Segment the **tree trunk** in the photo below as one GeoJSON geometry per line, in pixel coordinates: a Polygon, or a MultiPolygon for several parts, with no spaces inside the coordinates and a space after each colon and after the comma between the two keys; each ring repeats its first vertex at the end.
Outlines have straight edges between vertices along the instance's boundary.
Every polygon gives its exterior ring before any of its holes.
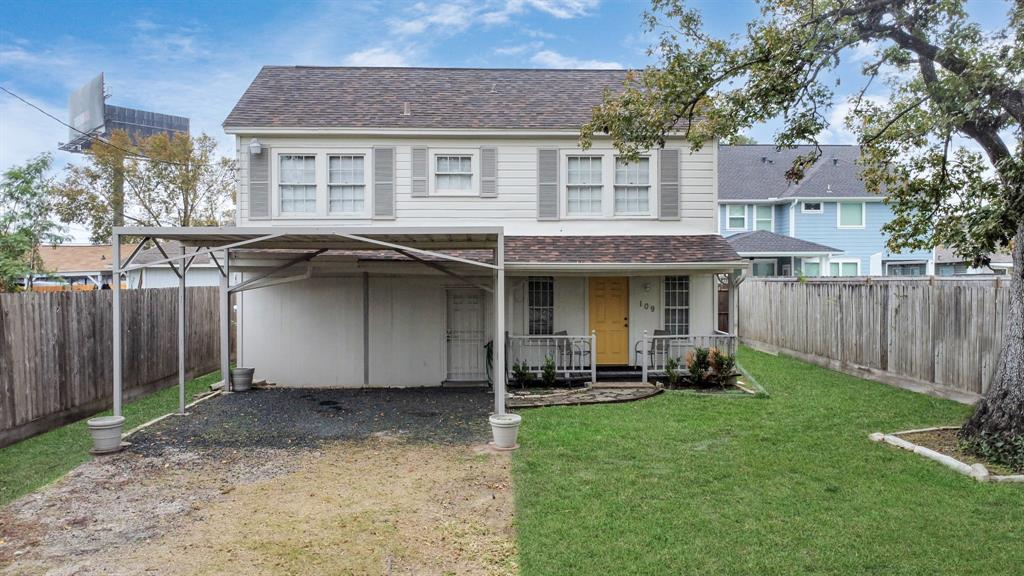
{"type": "Polygon", "coordinates": [[[1004,437],[1015,437],[1024,435],[1024,223],[1020,223],[1013,242],[1013,266],[1010,283],[1010,303],[1004,331],[1004,340],[999,359],[996,376],[984,398],[972,416],[960,431],[960,438],[966,440],[977,438],[983,434],[1004,437]]]}

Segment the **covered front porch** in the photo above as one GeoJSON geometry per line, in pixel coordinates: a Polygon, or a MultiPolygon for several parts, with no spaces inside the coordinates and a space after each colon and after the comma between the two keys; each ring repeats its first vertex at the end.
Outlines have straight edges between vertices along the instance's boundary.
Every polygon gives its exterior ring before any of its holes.
{"type": "MultiPolygon", "coordinates": [[[[563,382],[593,383],[599,380],[640,380],[646,383],[650,377],[662,375],[669,359],[682,359],[694,348],[717,348],[731,354],[735,352],[735,323],[727,330],[716,330],[719,299],[730,293],[719,294],[719,284],[735,289],[747,265],[718,236],[592,236],[588,237],[511,237],[506,239],[508,287],[507,310],[508,327],[506,365],[510,381],[525,371],[539,379],[547,364],[563,382]]],[[[723,304],[734,307],[734,297],[723,304]]]]}

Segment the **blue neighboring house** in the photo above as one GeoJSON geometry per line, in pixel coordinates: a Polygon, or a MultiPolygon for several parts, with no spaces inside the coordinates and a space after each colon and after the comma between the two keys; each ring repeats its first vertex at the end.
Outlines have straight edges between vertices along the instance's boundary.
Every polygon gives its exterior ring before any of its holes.
{"type": "Polygon", "coordinates": [[[859,146],[825,145],[821,157],[800,183],[791,183],[784,177],[796,156],[811,151],[811,145],[777,151],[774,145],[720,146],[718,160],[719,231],[741,256],[752,260],[752,271],[755,276],[918,276],[934,274],[933,250],[892,253],[885,248],[886,238],[880,228],[894,216],[882,197],[869,193],[859,176],[859,146]]]}

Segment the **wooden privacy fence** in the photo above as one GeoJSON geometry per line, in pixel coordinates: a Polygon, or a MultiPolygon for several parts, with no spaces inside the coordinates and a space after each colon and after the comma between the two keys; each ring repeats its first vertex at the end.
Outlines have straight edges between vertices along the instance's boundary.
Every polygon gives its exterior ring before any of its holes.
{"type": "Polygon", "coordinates": [[[907,278],[811,279],[805,280],[747,278],[738,290],[738,330],[740,338],[753,346],[777,350],[842,371],[962,400],[974,399],[986,391],[995,373],[1009,301],[1008,281],[989,278],[907,278]]]}
{"type": "MultiPolygon", "coordinates": [[[[112,404],[112,292],[105,291],[0,294],[0,447],[105,409],[112,404]]],[[[177,382],[178,358],[177,288],[127,290],[122,292],[125,400],[177,382]]],[[[218,292],[216,287],[193,287],[187,289],[187,377],[215,371],[219,365],[218,314],[218,292]]]]}

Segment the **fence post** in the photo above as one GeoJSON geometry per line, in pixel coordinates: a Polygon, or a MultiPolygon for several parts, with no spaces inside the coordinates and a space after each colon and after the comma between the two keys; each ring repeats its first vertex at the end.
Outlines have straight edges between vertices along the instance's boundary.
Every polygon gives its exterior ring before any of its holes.
{"type": "Polygon", "coordinates": [[[647,349],[647,332],[645,329],[642,334],[641,347],[642,380],[643,385],[648,383],[648,372],[647,349]]]}

